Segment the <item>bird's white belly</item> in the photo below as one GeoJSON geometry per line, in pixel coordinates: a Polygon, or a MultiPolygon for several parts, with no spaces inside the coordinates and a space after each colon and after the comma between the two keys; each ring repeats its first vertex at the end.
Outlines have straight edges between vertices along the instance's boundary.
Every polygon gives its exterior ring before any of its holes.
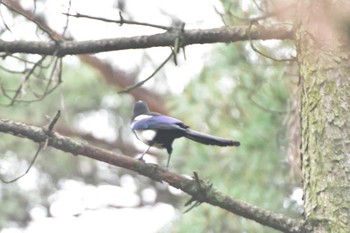
{"type": "Polygon", "coordinates": [[[148,145],[151,143],[156,135],[156,131],[154,130],[136,130],[134,131],[138,139],[144,143],[148,145]]]}

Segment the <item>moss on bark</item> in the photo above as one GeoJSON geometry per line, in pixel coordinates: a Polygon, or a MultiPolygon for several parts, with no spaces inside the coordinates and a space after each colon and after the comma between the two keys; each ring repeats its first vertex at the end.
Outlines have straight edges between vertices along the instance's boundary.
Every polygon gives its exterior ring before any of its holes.
{"type": "Polygon", "coordinates": [[[298,5],[301,13],[297,31],[297,40],[298,58],[302,87],[301,123],[302,127],[302,162],[304,194],[305,219],[317,227],[317,232],[349,232],[350,226],[350,110],[350,44],[346,32],[341,29],[339,18],[334,15],[341,15],[344,5],[350,5],[344,1],[332,1],[332,6],[329,1],[306,1],[298,5]]]}

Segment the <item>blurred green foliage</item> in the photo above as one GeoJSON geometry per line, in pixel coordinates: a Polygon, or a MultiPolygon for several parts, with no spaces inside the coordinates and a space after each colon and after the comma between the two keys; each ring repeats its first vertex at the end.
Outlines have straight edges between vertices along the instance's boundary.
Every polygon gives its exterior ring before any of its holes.
{"type": "MultiPolygon", "coordinates": [[[[198,171],[201,177],[213,183],[215,187],[233,197],[240,199],[267,209],[283,213],[290,211],[283,208],[283,203],[291,189],[289,169],[286,163],[285,138],[285,129],[283,125],[287,112],[289,92],[283,76],[285,69],[282,65],[273,66],[270,60],[263,64],[264,58],[255,63],[248,59],[250,52],[242,45],[225,45],[219,46],[212,56],[211,64],[203,70],[201,76],[191,82],[182,96],[171,100],[172,109],[176,109],[174,114],[197,130],[224,137],[236,139],[241,142],[241,146],[237,148],[228,148],[208,147],[186,140],[179,142],[175,149],[172,163],[185,173],[193,170],[198,171]],[[248,56],[241,56],[244,52],[248,56]]],[[[214,207],[204,205],[191,211],[180,220],[181,224],[176,224],[179,232],[185,232],[190,228],[196,227],[190,232],[273,232],[272,230],[239,217],[234,216],[214,207]],[[201,222],[201,224],[194,224],[194,222],[201,222]]]]}
{"type": "MultiPolygon", "coordinates": [[[[45,126],[59,109],[62,113],[56,127],[66,129],[78,135],[81,130],[78,125],[79,119],[83,118],[94,112],[105,111],[114,118],[110,123],[117,129],[122,125],[128,128],[120,119],[129,119],[132,104],[130,97],[117,95],[115,89],[109,87],[94,69],[84,64],[74,65],[65,64],[63,68],[62,83],[54,92],[48,95],[42,101],[16,103],[12,106],[2,106],[0,117],[38,126],[45,126]],[[105,104],[104,98],[114,99],[114,103],[105,104]]],[[[80,180],[88,184],[98,184],[107,180],[100,170],[109,167],[84,157],[67,156],[64,152],[49,148],[40,152],[37,160],[29,173],[19,181],[9,184],[0,183],[0,229],[6,226],[23,226],[30,220],[30,210],[36,206],[44,206],[49,211],[50,205],[49,196],[59,189],[61,182],[67,179],[80,180]],[[25,184],[32,179],[38,180],[36,186],[30,185],[26,189],[25,184]]],[[[38,145],[28,140],[2,133],[0,143],[0,176],[5,180],[11,180],[24,173],[32,160],[37,149],[38,145]]],[[[1,71],[1,80],[4,90],[15,90],[21,82],[21,75],[1,71]]],[[[32,80],[29,85],[36,87],[42,81],[39,86],[45,85],[46,80],[32,80]]],[[[11,102],[3,94],[0,98],[0,104],[7,105],[11,102]]],[[[21,93],[20,98],[27,99],[26,93],[21,93]]],[[[109,177],[113,180],[117,180],[115,176],[109,177]]],[[[111,181],[112,185],[117,181],[111,181]]],[[[84,129],[89,131],[88,126],[84,129]]]]}
{"type": "MultiPolygon", "coordinates": [[[[181,95],[173,95],[166,93],[163,98],[171,110],[169,114],[182,120],[195,130],[241,141],[241,146],[237,148],[225,148],[204,146],[188,140],[180,139],[175,141],[173,154],[170,167],[180,173],[191,175],[192,171],[197,171],[202,179],[206,179],[221,191],[233,197],[276,212],[297,215],[292,207],[285,208],[284,203],[293,188],[289,174],[289,168],[286,162],[286,130],[283,124],[288,112],[289,81],[284,78],[290,67],[289,63],[275,62],[254,52],[249,42],[216,46],[200,76],[190,81],[181,95]]],[[[41,126],[49,122],[44,115],[53,116],[59,108],[63,111],[57,126],[68,127],[74,132],[79,132],[78,120],[100,111],[108,113],[110,127],[114,128],[118,136],[126,141],[134,140],[129,129],[129,119],[133,102],[129,95],[118,95],[115,87],[106,84],[95,70],[83,64],[75,65],[63,64],[63,83],[52,93],[39,102],[25,103],[17,103],[11,107],[1,107],[0,117],[41,126]]],[[[28,190],[19,182],[8,184],[0,183],[0,227],[15,225],[24,225],[30,221],[30,209],[41,204],[49,211],[50,205],[49,197],[60,188],[60,183],[66,179],[80,180],[88,184],[100,184],[104,182],[117,185],[122,171],[83,157],[63,156],[63,152],[48,148],[41,152],[30,174],[38,179],[37,185],[28,190]]],[[[179,215],[170,228],[172,232],[276,232],[270,229],[215,207],[203,204],[187,213],[179,215]]],[[[6,180],[24,172],[36,150],[37,144],[8,135],[1,135],[0,146],[0,175],[6,180]]],[[[236,16],[247,17],[260,11],[251,5],[243,12],[239,1],[224,1],[225,12],[224,21],[231,26],[242,22],[236,16]]],[[[22,76],[6,72],[0,70],[0,81],[4,88],[15,90],[21,82],[22,76]]],[[[293,47],[287,42],[276,43],[265,47],[255,42],[257,47],[273,56],[281,55],[276,52],[282,48],[292,51],[293,47]]],[[[152,185],[160,193],[164,187],[158,188],[156,184],[138,176],[134,178],[139,190],[152,185]]],[[[182,205],[189,197],[185,194],[180,201],[178,196],[171,197],[169,193],[168,202],[174,204],[181,211],[186,210],[182,205]]],[[[33,86],[39,88],[45,85],[38,80],[34,80],[33,86]]],[[[8,104],[9,100],[0,95],[0,103],[8,104]]],[[[159,160],[160,165],[165,165],[166,155],[159,160]]],[[[158,151],[162,156],[166,151],[158,151]]],[[[119,150],[117,145],[113,149],[119,150]]]]}
{"type": "MultiPolygon", "coordinates": [[[[287,73],[292,69],[293,63],[274,61],[258,54],[253,50],[249,42],[218,46],[211,56],[210,64],[205,66],[200,77],[192,81],[187,87],[185,93],[178,98],[171,101],[172,109],[176,109],[175,113],[178,117],[186,116],[184,120],[195,129],[217,135],[239,140],[242,145],[238,148],[223,148],[207,147],[183,140],[174,152],[173,161],[177,163],[177,167],[185,172],[193,170],[198,171],[201,177],[213,183],[216,188],[233,197],[256,205],[263,208],[297,217],[299,214],[293,205],[285,205],[293,187],[287,162],[286,130],[284,123],[288,113],[288,100],[290,96],[291,80],[288,80],[287,73]]],[[[176,232],[211,232],[278,232],[249,220],[235,216],[212,206],[204,204],[184,215],[176,226],[176,232]]],[[[247,4],[250,10],[243,11],[240,1],[223,1],[226,11],[223,19],[228,24],[233,25],[243,23],[240,19],[249,17],[253,13],[262,13],[252,4],[247,4]]],[[[293,44],[289,42],[271,43],[266,46],[258,42],[254,42],[255,47],[269,56],[285,58],[292,54],[294,49],[293,44]],[[283,48],[288,54],[279,53],[283,48]]]]}

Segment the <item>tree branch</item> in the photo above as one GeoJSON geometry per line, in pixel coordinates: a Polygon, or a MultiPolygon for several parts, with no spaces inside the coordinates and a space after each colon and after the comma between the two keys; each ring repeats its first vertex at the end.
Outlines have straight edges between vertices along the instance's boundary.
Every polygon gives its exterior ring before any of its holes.
{"type": "MultiPolygon", "coordinates": [[[[141,49],[154,47],[173,46],[175,41],[178,36],[178,33],[171,31],[147,36],[139,36],[123,38],[108,39],[104,39],[92,41],[52,41],[48,42],[28,41],[6,41],[0,40],[0,52],[11,53],[25,53],[47,55],[54,55],[61,56],[68,55],[93,53],[131,49],[141,49]]],[[[244,25],[243,26],[229,27],[225,27],[201,30],[190,30],[184,31],[183,36],[182,46],[194,44],[199,44],[225,42],[225,43],[249,40],[257,40],[278,39],[282,40],[287,39],[293,39],[293,32],[291,27],[283,25],[265,26],[256,25],[252,26],[244,25]]]]}
{"type": "MultiPolygon", "coordinates": [[[[124,72],[124,71],[114,65],[113,66],[106,62],[92,55],[87,54],[83,54],[78,57],[83,61],[93,67],[100,72],[102,76],[108,84],[113,85],[117,85],[121,88],[125,88],[135,83],[136,77],[134,77],[134,74],[124,72]]],[[[7,6],[14,10],[19,14],[26,18],[29,18],[31,22],[36,24],[40,24],[39,28],[43,28],[44,32],[50,32],[56,38],[55,42],[59,41],[72,40],[72,38],[68,38],[54,31],[47,23],[45,18],[35,15],[33,11],[24,9],[17,1],[7,1],[7,6]]],[[[149,104],[150,108],[157,112],[162,113],[168,113],[164,103],[162,102],[157,94],[141,87],[140,88],[133,90],[129,92],[136,100],[144,100],[149,104]]],[[[1,39],[0,42],[1,45],[1,39]]]]}
{"type": "Polygon", "coordinates": [[[22,137],[27,138],[35,142],[39,143],[47,141],[47,145],[63,151],[71,153],[75,155],[82,155],[96,160],[105,162],[109,164],[121,167],[131,170],[160,182],[164,181],[176,188],[180,189],[192,196],[192,199],[201,202],[205,202],[217,206],[237,215],[250,219],[269,227],[288,233],[292,233],[311,232],[310,227],[306,226],[304,221],[289,218],[285,216],[268,211],[241,201],[236,200],[223,194],[202,180],[196,179],[190,179],[167,170],[152,164],[148,164],[130,157],[114,153],[86,144],[77,142],[69,138],[56,133],[48,132],[43,128],[14,122],[10,120],[0,120],[0,132],[12,134],[18,137],[22,137]]]}

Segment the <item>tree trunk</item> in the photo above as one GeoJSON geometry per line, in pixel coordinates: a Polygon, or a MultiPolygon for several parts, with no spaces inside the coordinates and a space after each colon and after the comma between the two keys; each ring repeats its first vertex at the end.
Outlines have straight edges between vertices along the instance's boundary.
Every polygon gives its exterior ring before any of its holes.
{"type": "Polygon", "coordinates": [[[350,47],[349,33],[345,30],[346,20],[350,18],[349,1],[311,0],[309,1],[299,1],[299,22],[296,35],[299,65],[301,78],[302,98],[301,110],[302,142],[301,146],[303,179],[305,219],[317,228],[315,232],[325,232],[350,233],[350,227],[350,47]]]}

